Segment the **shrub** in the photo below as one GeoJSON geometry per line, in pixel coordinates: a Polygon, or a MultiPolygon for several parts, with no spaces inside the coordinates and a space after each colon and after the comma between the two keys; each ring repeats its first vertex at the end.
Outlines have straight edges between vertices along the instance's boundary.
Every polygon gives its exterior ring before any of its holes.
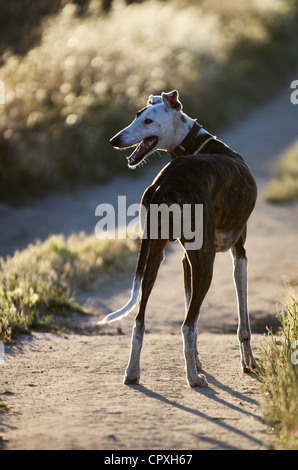
{"type": "Polygon", "coordinates": [[[13,257],[0,258],[0,340],[9,341],[21,332],[27,332],[34,328],[55,328],[54,315],[60,315],[64,313],[84,312],[74,301],[72,296],[75,292],[86,289],[91,290],[103,284],[115,273],[120,274],[135,265],[138,240],[123,239],[109,240],[98,240],[95,235],[85,236],[84,233],[66,238],[62,235],[51,236],[44,242],[29,245],[26,249],[15,253],[13,257]]]}
{"type": "Polygon", "coordinates": [[[286,152],[281,157],[276,174],[266,189],[264,197],[265,201],[274,203],[281,202],[285,202],[298,199],[298,140],[296,140],[286,152]]]}
{"type": "Polygon", "coordinates": [[[24,195],[39,195],[54,189],[65,190],[78,183],[85,184],[102,182],[127,168],[123,156],[114,152],[108,140],[130,121],[136,110],[145,104],[148,94],[178,88],[187,113],[197,118],[213,132],[247,113],[250,109],[275,92],[284,78],[293,68],[293,63],[296,59],[297,27],[297,0],[290,3],[284,0],[269,2],[258,0],[244,4],[234,0],[223,2],[203,0],[199,2],[172,0],[168,2],[153,0],[127,5],[119,0],[114,0],[110,13],[103,13],[101,0],[91,0],[82,13],[74,3],[68,3],[54,15],[44,18],[40,42],[22,56],[8,49],[0,57],[0,78],[6,86],[6,103],[0,119],[0,199],[12,202],[24,201],[24,195]],[[279,73],[271,73],[276,67],[279,63],[279,73]]]}
{"type": "Polygon", "coordinates": [[[264,339],[262,343],[260,368],[262,381],[263,409],[266,420],[270,422],[274,429],[276,437],[276,448],[291,450],[298,449],[298,409],[297,407],[298,399],[298,299],[297,292],[291,288],[289,291],[289,298],[284,300],[284,305],[278,316],[280,327],[278,334],[274,336],[271,332],[264,339]]]}

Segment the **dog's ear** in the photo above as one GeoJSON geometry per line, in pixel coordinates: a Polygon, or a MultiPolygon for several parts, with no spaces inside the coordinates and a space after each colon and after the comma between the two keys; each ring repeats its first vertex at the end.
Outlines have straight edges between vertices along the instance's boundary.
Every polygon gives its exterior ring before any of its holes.
{"type": "Polygon", "coordinates": [[[162,92],[161,96],[163,101],[164,101],[165,105],[175,109],[180,110],[182,109],[182,105],[180,101],[178,100],[179,96],[179,94],[177,90],[174,90],[168,93],[162,92]]]}
{"type": "Polygon", "coordinates": [[[154,98],[152,94],[150,95],[149,96],[147,102],[147,106],[153,105],[153,98],[154,98]]]}
{"type": "Polygon", "coordinates": [[[154,105],[157,103],[161,103],[162,101],[162,100],[161,96],[155,96],[151,94],[149,97],[147,102],[147,106],[154,105]]]}

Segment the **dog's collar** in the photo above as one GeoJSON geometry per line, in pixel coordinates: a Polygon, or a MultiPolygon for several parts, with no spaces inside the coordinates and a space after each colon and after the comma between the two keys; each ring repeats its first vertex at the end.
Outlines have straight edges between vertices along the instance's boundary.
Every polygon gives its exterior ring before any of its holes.
{"type": "Polygon", "coordinates": [[[169,153],[172,159],[186,154],[187,152],[187,147],[191,144],[192,140],[196,137],[199,131],[200,129],[201,131],[202,126],[195,121],[193,126],[180,145],[177,146],[173,151],[169,153]]]}

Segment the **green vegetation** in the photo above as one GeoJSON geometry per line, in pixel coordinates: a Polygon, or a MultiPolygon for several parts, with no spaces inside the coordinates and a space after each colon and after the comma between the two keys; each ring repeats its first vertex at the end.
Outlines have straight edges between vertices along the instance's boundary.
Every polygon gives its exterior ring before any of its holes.
{"type": "Polygon", "coordinates": [[[66,189],[78,184],[99,183],[122,171],[127,171],[126,160],[112,149],[109,142],[111,136],[130,121],[138,108],[143,107],[149,94],[177,88],[188,114],[194,116],[214,133],[244,115],[252,108],[275,93],[292,71],[296,58],[298,2],[294,0],[240,2],[236,0],[221,2],[214,0],[172,0],[168,1],[152,0],[127,4],[120,0],[114,0],[109,11],[104,11],[103,4],[112,3],[101,0],[32,2],[25,0],[26,8],[20,8],[18,0],[12,0],[1,7],[2,18],[19,13],[19,24],[13,19],[10,23],[2,25],[3,34],[0,44],[0,78],[5,84],[5,103],[0,110],[0,200],[17,203],[24,201],[25,195],[40,195],[47,191],[66,189]],[[20,28],[18,47],[14,46],[20,28]],[[52,16],[42,16],[45,9],[52,16]]]}
{"type": "Polygon", "coordinates": [[[264,195],[265,201],[274,203],[279,202],[284,202],[298,199],[298,139],[281,157],[276,176],[273,179],[269,184],[264,195]]]}
{"type": "Polygon", "coordinates": [[[274,429],[276,437],[276,448],[286,450],[298,450],[298,341],[298,295],[296,290],[289,288],[289,298],[284,300],[284,306],[278,316],[280,323],[280,329],[277,335],[270,333],[265,337],[262,343],[261,356],[261,375],[262,383],[261,390],[263,397],[263,401],[262,405],[265,419],[269,422],[274,429]]]}
{"type": "Polygon", "coordinates": [[[95,235],[89,236],[82,234],[66,238],[62,235],[49,237],[46,241],[30,245],[25,249],[6,259],[0,259],[0,341],[7,342],[14,338],[17,334],[39,328],[53,329],[59,327],[58,316],[76,312],[84,313],[80,307],[73,301],[72,296],[75,291],[96,288],[110,278],[115,272],[120,273],[125,271],[135,265],[138,246],[138,240],[98,240],[95,235]]]}

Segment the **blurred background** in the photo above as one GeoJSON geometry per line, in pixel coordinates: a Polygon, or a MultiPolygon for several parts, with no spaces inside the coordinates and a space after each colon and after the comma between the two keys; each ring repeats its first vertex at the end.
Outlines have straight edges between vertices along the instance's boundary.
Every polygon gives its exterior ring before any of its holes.
{"type": "Polygon", "coordinates": [[[0,106],[0,201],[15,205],[25,202],[28,198],[104,182],[124,171],[133,178],[138,172],[127,172],[125,153],[115,152],[109,144],[109,139],[132,120],[136,111],[145,105],[149,94],[178,89],[186,113],[195,118],[214,135],[246,114],[254,107],[273,96],[287,80],[293,81],[293,70],[297,69],[298,19],[298,0],[253,0],[249,2],[234,0],[145,0],[141,1],[125,0],[10,0],[0,4],[0,79],[5,84],[5,104],[0,106]]]}

